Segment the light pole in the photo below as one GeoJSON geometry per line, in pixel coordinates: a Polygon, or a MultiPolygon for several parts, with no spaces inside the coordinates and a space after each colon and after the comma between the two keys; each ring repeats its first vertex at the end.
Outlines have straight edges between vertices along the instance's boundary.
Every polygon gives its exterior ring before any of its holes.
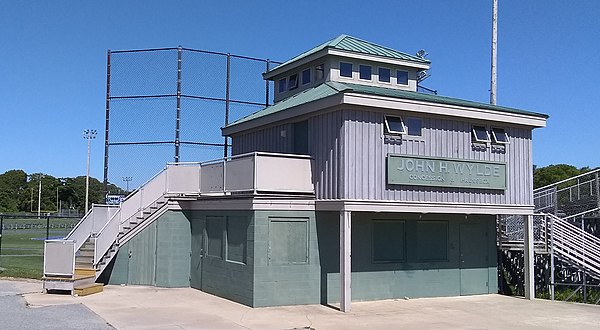
{"type": "Polygon", "coordinates": [[[87,141],[87,164],[86,181],[85,204],[85,213],[87,213],[89,208],[89,183],[90,161],[91,140],[95,138],[97,134],[97,131],[92,129],[85,129],[83,132],[83,136],[87,141]]]}
{"type": "Polygon", "coordinates": [[[44,175],[40,174],[39,179],[38,196],[38,210],[37,214],[39,220],[40,219],[41,211],[41,198],[42,180],[43,176],[44,175]]]}
{"type": "Polygon", "coordinates": [[[126,181],[126,192],[129,193],[129,182],[132,181],[132,176],[126,176],[122,178],[125,183],[126,181]]]}

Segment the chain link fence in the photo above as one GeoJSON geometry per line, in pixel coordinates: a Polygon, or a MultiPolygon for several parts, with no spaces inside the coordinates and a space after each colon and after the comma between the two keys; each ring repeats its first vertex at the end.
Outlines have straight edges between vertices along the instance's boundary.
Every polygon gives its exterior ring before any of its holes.
{"type": "Polygon", "coordinates": [[[62,239],[70,232],[80,219],[76,216],[71,217],[44,215],[39,217],[34,215],[0,215],[0,276],[32,278],[41,278],[43,270],[44,239],[62,239]]]}
{"type": "Polygon", "coordinates": [[[269,105],[272,101],[274,87],[272,82],[265,82],[262,78],[262,73],[282,63],[268,60],[236,55],[178,47],[155,49],[109,51],[107,59],[107,87],[104,177],[105,188],[109,182],[119,186],[125,186],[125,178],[130,178],[129,190],[137,188],[161,170],[167,162],[184,162],[210,160],[228,156],[230,147],[228,140],[221,136],[220,128],[229,123],[244,117],[269,105]]]}

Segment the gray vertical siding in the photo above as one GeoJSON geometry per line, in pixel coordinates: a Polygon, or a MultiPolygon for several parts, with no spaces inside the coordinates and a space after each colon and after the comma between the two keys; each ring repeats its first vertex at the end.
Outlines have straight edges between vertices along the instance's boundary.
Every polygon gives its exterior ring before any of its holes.
{"type": "MultiPolygon", "coordinates": [[[[473,122],[445,117],[423,117],[423,136],[417,138],[387,139],[383,133],[384,112],[364,110],[342,110],[322,113],[309,118],[309,153],[314,159],[313,175],[317,199],[345,199],[414,201],[449,203],[501,204],[532,205],[532,183],[531,128],[499,125],[507,130],[511,141],[504,152],[494,152],[488,147],[486,151],[473,150],[471,140],[471,130],[473,122]],[[409,155],[503,162],[507,163],[507,187],[506,191],[457,188],[446,188],[386,185],[386,157],[389,153],[409,155]]],[[[285,123],[233,137],[233,154],[260,151],[293,153],[293,124],[285,123]]],[[[400,113],[404,118],[410,115],[400,113]]]]}
{"type": "MultiPolygon", "coordinates": [[[[438,117],[423,118],[423,127],[422,136],[414,138],[405,136],[400,139],[390,139],[385,137],[383,133],[384,114],[380,112],[355,110],[344,110],[344,152],[345,156],[344,171],[344,197],[350,199],[415,201],[424,202],[493,204],[532,204],[531,186],[532,180],[531,137],[531,129],[498,125],[506,128],[511,140],[505,152],[494,152],[488,147],[485,151],[473,150],[471,140],[471,132],[472,122],[438,117]],[[506,191],[457,188],[448,188],[386,185],[386,157],[389,153],[417,156],[439,157],[501,162],[507,163],[507,187],[506,191]]],[[[400,114],[407,118],[408,114],[400,114]]]]}
{"type": "Polygon", "coordinates": [[[232,155],[237,155],[256,151],[280,153],[291,153],[293,148],[292,130],[294,126],[290,123],[274,126],[247,133],[236,135],[232,137],[232,155]]]}
{"type": "MultiPolygon", "coordinates": [[[[317,197],[321,199],[337,199],[342,198],[340,174],[342,154],[341,131],[343,124],[342,111],[319,114],[309,118],[309,154],[314,158],[313,180],[317,197]]],[[[257,151],[284,153],[293,153],[293,123],[288,123],[262,129],[248,133],[232,136],[232,154],[235,155],[257,151]],[[285,137],[280,133],[285,130],[285,137]]]]}

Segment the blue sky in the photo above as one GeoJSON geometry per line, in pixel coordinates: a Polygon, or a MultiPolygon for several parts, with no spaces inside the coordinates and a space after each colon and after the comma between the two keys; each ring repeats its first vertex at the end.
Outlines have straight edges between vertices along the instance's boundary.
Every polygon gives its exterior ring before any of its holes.
{"type": "MultiPolygon", "coordinates": [[[[182,46],[278,60],[286,60],[340,34],[348,34],[409,53],[425,48],[432,63],[431,76],[424,85],[436,89],[442,95],[483,102],[489,102],[490,43],[491,37],[491,0],[429,1],[260,1],[5,1],[0,12],[0,112],[2,116],[0,152],[0,173],[12,169],[24,169],[27,173],[42,172],[59,177],[85,175],[86,141],[81,137],[84,128],[97,129],[100,133],[92,145],[91,175],[102,180],[103,162],[103,141],[107,50],[182,46]]],[[[499,0],[498,104],[549,114],[548,127],[534,131],[534,163],[539,166],[560,163],[594,167],[600,166],[600,153],[597,143],[600,106],[600,61],[596,58],[600,50],[600,1],[539,1],[499,0]]]]}

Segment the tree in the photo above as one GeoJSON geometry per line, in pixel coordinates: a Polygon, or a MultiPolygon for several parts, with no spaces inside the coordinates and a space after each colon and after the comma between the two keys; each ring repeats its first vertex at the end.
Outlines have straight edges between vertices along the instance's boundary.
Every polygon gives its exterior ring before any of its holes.
{"type": "Polygon", "coordinates": [[[556,165],[551,165],[544,167],[535,167],[533,176],[534,180],[534,188],[538,188],[557,182],[564,180],[569,178],[586,172],[590,170],[589,167],[584,167],[578,170],[575,166],[564,164],[560,164],[556,165]]]}
{"type": "Polygon", "coordinates": [[[25,192],[27,183],[27,174],[21,170],[10,170],[1,175],[0,176],[0,212],[19,212],[19,202],[25,192]]]}

